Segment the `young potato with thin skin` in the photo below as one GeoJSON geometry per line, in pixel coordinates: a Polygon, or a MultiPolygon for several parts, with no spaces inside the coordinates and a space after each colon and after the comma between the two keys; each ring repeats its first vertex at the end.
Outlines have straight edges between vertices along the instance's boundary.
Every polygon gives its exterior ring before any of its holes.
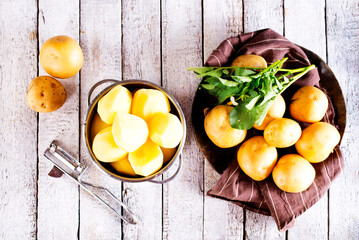
{"type": "Polygon", "coordinates": [[[320,121],[324,116],[327,110],[328,106],[328,100],[326,95],[319,89],[315,87],[311,86],[304,86],[297,91],[293,96],[291,100],[291,103],[289,107],[290,113],[293,118],[298,121],[312,123],[320,121]]]}
{"type": "Polygon", "coordinates": [[[240,167],[244,172],[246,174],[251,178],[256,181],[261,181],[267,178],[270,174],[276,163],[277,159],[277,151],[275,147],[268,144],[265,140],[263,136],[254,136],[243,143],[239,149],[237,153],[237,159],[240,167]]]}
{"type": "Polygon", "coordinates": [[[28,104],[31,109],[37,112],[41,112],[45,113],[54,111],[58,109],[65,103],[66,99],[66,92],[64,86],[60,82],[53,78],[48,76],[40,76],[33,79],[30,83],[26,98],[28,104]]]}
{"type": "Polygon", "coordinates": [[[328,157],[340,140],[340,135],[338,131],[335,127],[328,123],[324,122],[317,122],[304,129],[300,138],[295,145],[297,152],[301,155],[307,160],[312,163],[316,163],[321,162],[328,158],[328,157]]]}
{"type": "Polygon", "coordinates": [[[132,95],[130,91],[126,88],[120,85],[117,85],[117,86],[113,88],[108,92],[98,101],[98,105],[97,110],[102,120],[106,123],[110,125],[113,123],[115,117],[118,112],[130,113],[131,106],[132,100],[132,95]]]}
{"type": "Polygon", "coordinates": [[[125,176],[136,177],[137,175],[134,171],[129,161],[128,156],[127,154],[125,157],[115,162],[111,162],[110,164],[121,176],[125,176]]]}
{"type": "Polygon", "coordinates": [[[113,122],[112,129],[112,133],[115,141],[118,146],[124,149],[129,152],[132,152],[136,150],[145,143],[148,137],[149,133],[148,127],[145,121],[139,117],[128,113],[118,112],[113,122]]]}
{"type": "Polygon", "coordinates": [[[217,146],[221,148],[229,148],[237,145],[245,139],[247,131],[245,130],[241,130],[233,128],[230,125],[229,119],[229,115],[233,107],[223,105],[219,105],[210,110],[205,117],[204,124],[205,131],[207,135],[213,143],[217,146]]]}
{"type": "Polygon", "coordinates": [[[297,142],[301,135],[301,128],[299,124],[295,121],[291,119],[285,118],[280,118],[274,120],[268,124],[264,131],[264,137],[267,143],[278,148],[284,148],[289,147],[293,145],[297,142]]]}
{"type": "Polygon", "coordinates": [[[162,113],[169,113],[171,108],[168,99],[164,93],[158,90],[154,89],[139,89],[134,93],[132,105],[131,114],[135,115],[141,118],[147,122],[156,115],[162,113]]]}
{"type": "Polygon", "coordinates": [[[45,71],[52,76],[58,78],[64,79],[72,77],[77,74],[80,70],[83,64],[83,53],[81,48],[79,44],[72,38],[68,36],[63,35],[59,35],[51,38],[46,41],[42,46],[40,52],[40,62],[45,71]]]}
{"type": "Polygon", "coordinates": [[[142,176],[147,176],[158,171],[162,166],[163,162],[163,154],[159,146],[151,141],[149,138],[142,146],[135,151],[129,153],[129,161],[135,173],[142,176]]]}
{"type": "Polygon", "coordinates": [[[95,114],[92,121],[91,126],[91,139],[93,142],[94,137],[102,130],[110,126],[110,125],[106,124],[108,123],[103,122],[98,113],[95,113],[95,114]]]}
{"type": "Polygon", "coordinates": [[[284,114],[286,109],[286,105],[284,100],[282,96],[280,95],[278,95],[271,107],[267,113],[261,125],[259,125],[259,126],[255,124],[253,127],[258,130],[263,130],[267,127],[269,123],[276,119],[281,118],[282,118],[284,114]]]}
{"type": "Polygon", "coordinates": [[[233,66],[238,67],[246,67],[251,68],[249,67],[258,68],[267,68],[267,64],[266,60],[262,57],[257,55],[241,55],[234,59],[234,60],[231,65],[233,68],[233,66]]]}
{"type": "Polygon", "coordinates": [[[149,122],[149,134],[152,141],[157,144],[161,147],[168,148],[173,148],[177,146],[181,140],[183,136],[183,127],[178,117],[170,113],[165,114],[161,113],[153,117],[149,122]]]}
{"type": "Polygon", "coordinates": [[[289,154],[281,157],[274,168],[272,174],[273,179],[278,188],[284,191],[294,193],[298,193],[304,191],[313,183],[316,173],[314,167],[304,158],[297,154],[289,154]]]}
{"type": "Polygon", "coordinates": [[[92,145],[92,149],[96,157],[99,161],[106,162],[114,162],[119,160],[125,157],[128,153],[127,151],[122,148],[121,148],[116,144],[112,135],[112,127],[110,126],[100,131],[95,137],[92,145]]]}

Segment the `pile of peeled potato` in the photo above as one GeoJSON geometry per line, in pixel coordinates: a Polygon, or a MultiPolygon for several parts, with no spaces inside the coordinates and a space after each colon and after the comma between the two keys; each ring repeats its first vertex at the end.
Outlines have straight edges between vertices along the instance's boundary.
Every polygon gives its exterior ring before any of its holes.
{"type": "MultiPolygon", "coordinates": [[[[260,126],[255,125],[252,127],[264,133],[245,140],[247,131],[235,129],[230,126],[229,118],[229,114],[232,109],[232,106],[220,105],[215,107],[207,113],[204,122],[204,127],[207,135],[214,144],[221,148],[228,148],[233,147],[243,142],[239,148],[237,154],[237,159],[240,167],[244,173],[254,180],[261,181],[267,178],[271,173],[275,183],[281,190],[294,193],[304,191],[313,183],[316,173],[314,168],[311,163],[318,163],[324,161],[328,157],[340,140],[340,135],[337,129],[329,123],[321,122],[327,112],[328,104],[327,96],[318,88],[311,86],[304,86],[297,91],[292,97],[289,107],[289,111],[292,119],[287,118],[283,118],[286,108],[286,104],[281,94],[277,97],[267,114],[263,122],[260,126]],[[283,156],[277,161],[278,157],[277,148],[287,148],[294,145],[297,153],[289,154],[283,156]],[[312,124],[302,130],[298,122],[302,122],[312,124]]],[[[267,68],[267,63],[262,57],[254,55],[241,55],[233,61],[232,66],[241,67],[246,67],[267,68]]]]}

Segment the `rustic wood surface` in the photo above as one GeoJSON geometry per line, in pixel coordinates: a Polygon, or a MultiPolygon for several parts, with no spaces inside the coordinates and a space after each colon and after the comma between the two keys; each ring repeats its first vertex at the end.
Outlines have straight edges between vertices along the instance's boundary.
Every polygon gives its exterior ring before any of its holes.
{"type": "MultiPolygon", "coordinates": [[[[359,130],[359,91],[357,85],[359,62],[359,0],[307,0],[303,1],[281,0],[266,1],[254,0],[187,0],[181,1],[159,0],[102,0],[68,0],[64,1],[46,0],[1,0],[0,5],[0,162],[0,239],[214,239],[359,239],[359,153],[357,145],[359,130]],[[190,66],[201,66],[214,48],[226,37],[269,27],[282,34],[292,41],[316,53],[329,64],[341,85],[346,102],[347,112],[347,128],[341,146],[345,160],[345,169],[322,199],[299,218],[296,225],[286,232],[279,232],[272,218],[248,211],[225,201],[209,197],[205,194],[215,183],[219,177],[205,159],[196,144],[191,123],[191,105],[199,80],[185,69],[190,66]],[[105,78],[120,79],[143,79],[162,85],[179,101],[187,121],[187,137],[182,156],[183,167],[178,177],[169,183],[163,185],[151,183],[122,183],[107,176],[92,165],[84,140],[82,126],[87,110],[87,93],[93,84],[105,78]],[[79,41],[84,53],[84,64],[81,72],[72,78],[61,80],[68,93],[68,100],[58,111],[46,114],[37,114],[28,108],[25,99],[27,88],[32,78],[41,75],[47,75],[40,65],[38,54],[42,44],[50,37],[61,34],[68,35],[79,41]],[[138,225],[129,225],[124,223],[66,177],[55,179],[47,176],[52,166],[43,156],[43,152],[53,139],[58,140],[66,150],[82,162],[90,166],[89,175],[85,180],[108,188],[129,205],[131,209],[140,219],[138,225]]],[[[162,176],[166,179],[173,173],[177,164],[162,176]]]]}

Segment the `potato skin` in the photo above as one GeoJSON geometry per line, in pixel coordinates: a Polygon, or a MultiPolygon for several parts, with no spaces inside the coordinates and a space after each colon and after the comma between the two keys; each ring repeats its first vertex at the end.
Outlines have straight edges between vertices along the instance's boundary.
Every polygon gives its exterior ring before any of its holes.
{"type": "Polygon", "coordinates": [[[278,188],[284,191],[293,193],[297,193],[301,192],[305,190],[313,183],[316,173],[314,167],[304,158],[297,154],[289,154],[281,157],[274,168],[272,174],[273,179],[278,188]]]}
{"type": "Polygon", "coordinates": [[[320,121],[324,116],[327,110],[328,106],[328,100],[326,95],[319,89],[315,87],[311,86],[304,86],[297,91],[293,96],[291,100],[291,103],[289,107],[290,113],[293,118],[298,121],[312,123],[320,121]]]}
{"type": "Polygon", "coordinates": [[[270,174],[276,163],[277,159],[277,151],[275,147],[269,145],[265,140],[263,136],[254,136],[243,143],[239,149],[237,153],[237,158],[239,165],[246,175],[247,174],[252,179],[257,181],[261,181],[267,178],[270,174]]]}
{"type": "Polygon", "coordinates": [[[273,103],[271,107],[267,113],[261,125],[259,125],[259,126],[255,124],[253,127],[258,130],[263,130],[267,127],[269,123],[276,119],[281,118],[282,118],[284,114],[286,109],[286,105],[284,99],[281,95],[278,95],[278,96],[273,103]]]}
{"type": "Polygon", "coordinates": [[[245,67],[252,68],[250,67],[257,68],[265,68],[267,67],[267,63],[263,57],[256,55],[241,55],[234,59],[234,60],[231,65],[233,68],[233,66],[238,67],[245,67]]]}
{"type": "Polygon", "coordinates": [[[53,78],[48,76],[40,76],[33,79],[30,83],[26,99],[29,106],[32,110],[39,112],[50,112],[54,111],[58,109],[65,103],[66,99],[66,92],[64,86],[60,82],[53,78]]]}
{"type": "Polygon", "coordinates": [[[301,128],[299,124],[295,121],[291,119],[285,118],[280,118],[274,120],[268,124],[264,131],[264,137],[267,143],[278,148],[284,148],[289,147],[293,145],[297,142],[301,135],[301,128]]]}
{"type": "Polygon", "coordinates": [[[218,105],[211,110],[206,116],[204,121],[204,125],[205,131],[207,135],[214,144],[221,148],[229,148],[237,145],[245,139],[247,131],[245,130],[241,130],[233,128],[230,125],[229,119],[229,115],[233,107],[221,105],[218,105]]]}
{"type": "Polygon", "coordinates": [[[301,155],[307,160],[312,163],[316,163],[324,161],[328,157],[340,140],[340,135],[338,131],[335,127],[328,123],[324,122],[318,122],[311,125],[303,130],[302,135],[295,145],[297,152],[301,155]]]}

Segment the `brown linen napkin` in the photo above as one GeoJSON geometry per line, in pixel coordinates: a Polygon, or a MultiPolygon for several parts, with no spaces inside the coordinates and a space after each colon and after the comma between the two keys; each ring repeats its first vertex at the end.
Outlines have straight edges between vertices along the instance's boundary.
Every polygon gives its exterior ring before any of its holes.
{"type": "MultiPolygon", "coordinates": [[[[329,188],[331,183],[339,174],[342,170],[344,161],[338,145],[329,157],[324,162],[313,164],[316,171],[316,176],[313,184],[305,191],[301,193],[288,193],[281,190],[274,184],[271,174],[266,180],[260,181],[254,181],[242,172],[237,162],[236,156],[215,185],[208,193],[208,195],[225,199],[241,206],[246,209],[266,215],[272,215],[280,231],[284,231],[295,225],[295,218],[299,216],[320,199],[329,188]]],[[[283,68],[300,68],[311,64],[303,50],[279,34],[270,29],[265,29],[229,38],[222,42],[212,53],[204,65],[209,66],[228,66],[237,55],[254,54],[262,56],[270,64],[279,59],[285,57],[289,57],[283,68]]],[[[285,99],[287,99],[287,106],[289,106],[289,99],[299,87],[306,85],[314,85],[319,87],[319,75],[317,69],[314,69],[297,81],[283,93],[285,99]]],[[[334,108],[329,98],[329,108],[323,120],[334,125],[334,108]]],[[[283,155],[290,153],[296,153],[295,147],[285,149],[278,149],[278,159],[283,155]]],[[[247,136],[259,135],[263,133],[252,129],[247,136]]],[[[303,128],[309,124],[300,123],[303,128]]],[[[285,116],[290,117],[287,112],[285,116]]]]}

